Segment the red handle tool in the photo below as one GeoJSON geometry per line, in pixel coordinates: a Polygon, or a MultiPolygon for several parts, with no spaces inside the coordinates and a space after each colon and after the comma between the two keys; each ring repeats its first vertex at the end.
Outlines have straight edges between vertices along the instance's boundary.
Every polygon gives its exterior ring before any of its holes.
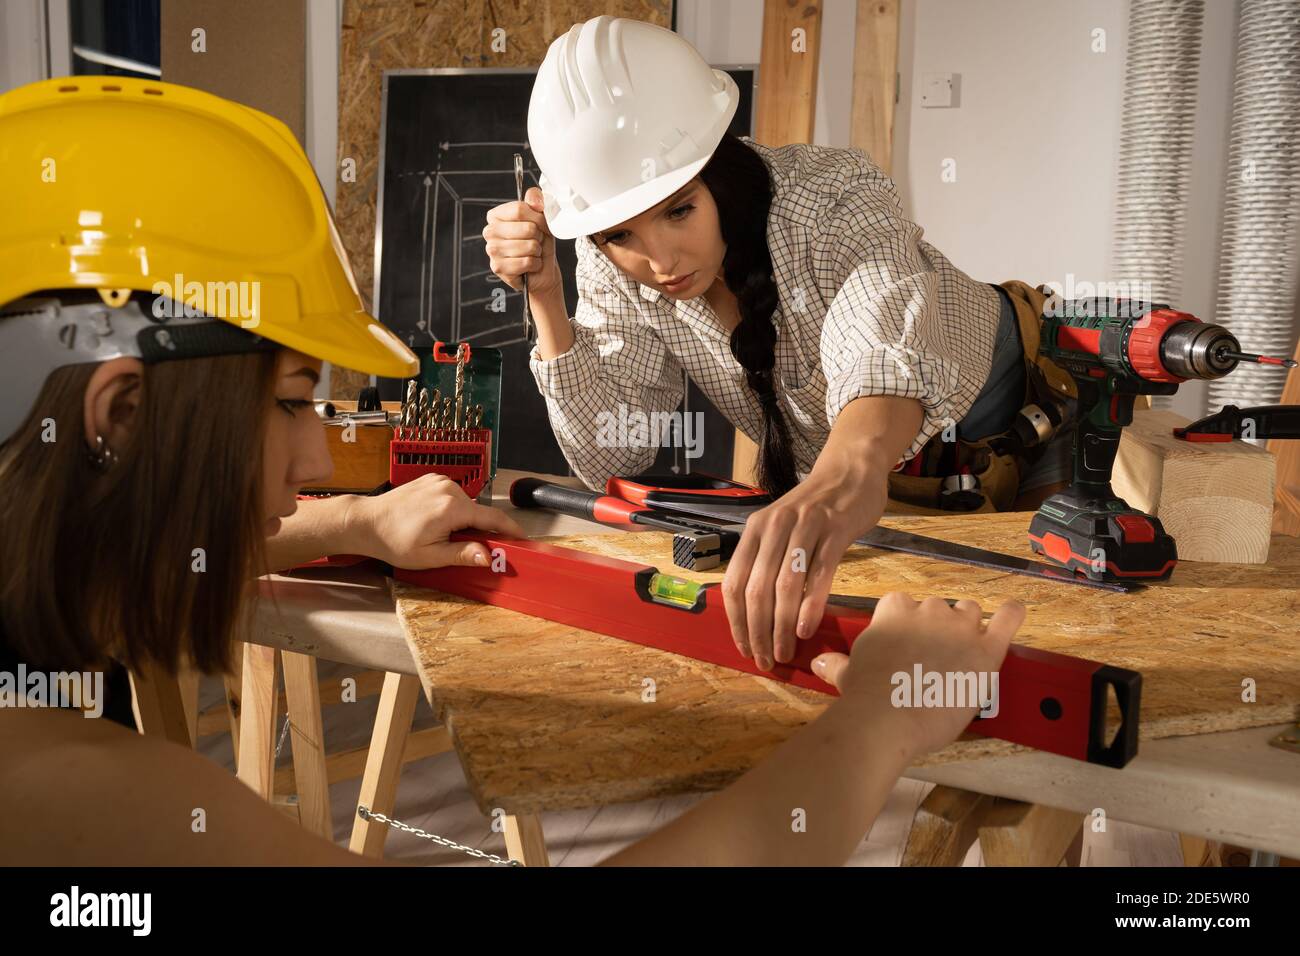
{"type": "MultiPolygon", "coordinates": [[[[835,692],[811,672],[811,660],[828,650],[846,653],[870,621],[869,612],[829,605],[813,637],[798,642],[796,658],[765,673],[736,650],[716,584],[701,585],[659,573],[656,568],[538,542],[456,533],[452,540],[481,540],[501,569],[455,566],[419,571],[394,571],[397,579],[711,663],[827,693],[835,692]]],[[[1074,657],[1013,644],[999,672],[997,715],[972,721],[972,731],[1061,755],[1113,767],[1123,767],[1137,752],[1141,674],[1074,657]],[[1122,721],[1112,741],[1107,742],[1107,693],[1113,689],[1122,721]]]]}

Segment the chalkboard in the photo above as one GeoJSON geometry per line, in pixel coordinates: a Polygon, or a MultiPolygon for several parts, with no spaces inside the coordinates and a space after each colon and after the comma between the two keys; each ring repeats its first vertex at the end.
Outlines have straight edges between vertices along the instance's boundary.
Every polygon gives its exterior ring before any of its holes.
{"type": "MultiPolygon", "coordinates": [[[[517,151],[525,157],[525,189],[537,183],[538,171],[527,144],[526,119],[535,69],[391,70],[384,74],[381,127],[374,303],[375,315],[412,347],[429,346],[436,340],[497,348],[502,352],[501,411],[498,466],[565,475],[572,473],[553,436],[542,396],[529,369],[522,329],[522,298],[491,273],[481,234],[489,208],[515,198],[513,156],[517,151]],[[491,309],[504,296],[505,311],[491,309]]],[[[684,375],[683,413],[704,412],[705,429],[701,456],[690,460],[681,447],[662,447],[653,469],[731,474],[735,429],[684,375]]],[[[735,135],[748,135],[752,128],[756,68],[724,67],[740,88],[740,103],[729,130],[735,135]]],[[[571,316],[577,304],[574,241],[559,241],[556,248],[571,316]]],[[[403,388],[398,380],[380,380],[381,398],[397,401],[403,388]]]]}

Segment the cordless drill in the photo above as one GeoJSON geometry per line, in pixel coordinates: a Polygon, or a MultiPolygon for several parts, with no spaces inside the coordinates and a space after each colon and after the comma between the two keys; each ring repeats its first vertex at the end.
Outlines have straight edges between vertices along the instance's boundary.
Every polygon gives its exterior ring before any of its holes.
{"type": "Polygon", "coordinates": [[[1051,299],[1041,319],[1041,352],[1070,374],[1077,384],[1079,405],[1074,426],[1072,485],[1045,500],[1031,522],[1029,535],[1032,550],[1093,580],[1168,580],[1178,559],[1175,543],[1156,518],[1134,509],[1112,491],[1111,477],[1123,427],[1130,424],[1136,395],[1171,395],[1188,379],[1217,379],[1229,373],[1242,361],[1294,366],[1294,361],[1243,353],[1237,339],[1226,329],[1165,306],[1122,299],[1095,298],[1066,301],[1051,299]]]}

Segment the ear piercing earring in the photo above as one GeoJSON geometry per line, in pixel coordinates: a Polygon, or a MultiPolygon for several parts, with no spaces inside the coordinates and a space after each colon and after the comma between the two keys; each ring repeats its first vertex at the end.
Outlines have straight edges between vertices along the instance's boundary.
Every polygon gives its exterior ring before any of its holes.
{"type": "Polygon", "coordinates": [[[107,472],[117,461],[117,456],[109,446],[102,435],[97,435],[94,449],[87,448],[87,454],[90,462],[98,471],[107,472]]]}

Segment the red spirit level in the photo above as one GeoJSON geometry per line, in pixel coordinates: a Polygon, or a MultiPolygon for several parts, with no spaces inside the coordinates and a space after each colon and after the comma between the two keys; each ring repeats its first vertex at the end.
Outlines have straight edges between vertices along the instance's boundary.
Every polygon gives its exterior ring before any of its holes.
{"type": "MultiPolygon", "coordinates": [[[[830,604],[813,637],[798,642],[796,659],[766,673],[736,651],[717,584],[701,584],[658,572],[657,568],[533,541],[457,533],[451,539],[482,541],[497,562],[504,556],[504,569],[452,566],[420,571],[394,571],[396,579],[817,691],[835,693],[831,687],[812,674],[811,660],[828,650],[846,653],[870,621],[869,612],[830,604]]],[[[1012,644],[999,673],[997,714],[971,723],[975,732],[1069,757],[1122,768],[1137,752],[1141,674],[1078,658],[1012,644]],[[1122,721],[1112,742],[1107,743],[1107,692],[1113,689],[1122,721]]]]}

